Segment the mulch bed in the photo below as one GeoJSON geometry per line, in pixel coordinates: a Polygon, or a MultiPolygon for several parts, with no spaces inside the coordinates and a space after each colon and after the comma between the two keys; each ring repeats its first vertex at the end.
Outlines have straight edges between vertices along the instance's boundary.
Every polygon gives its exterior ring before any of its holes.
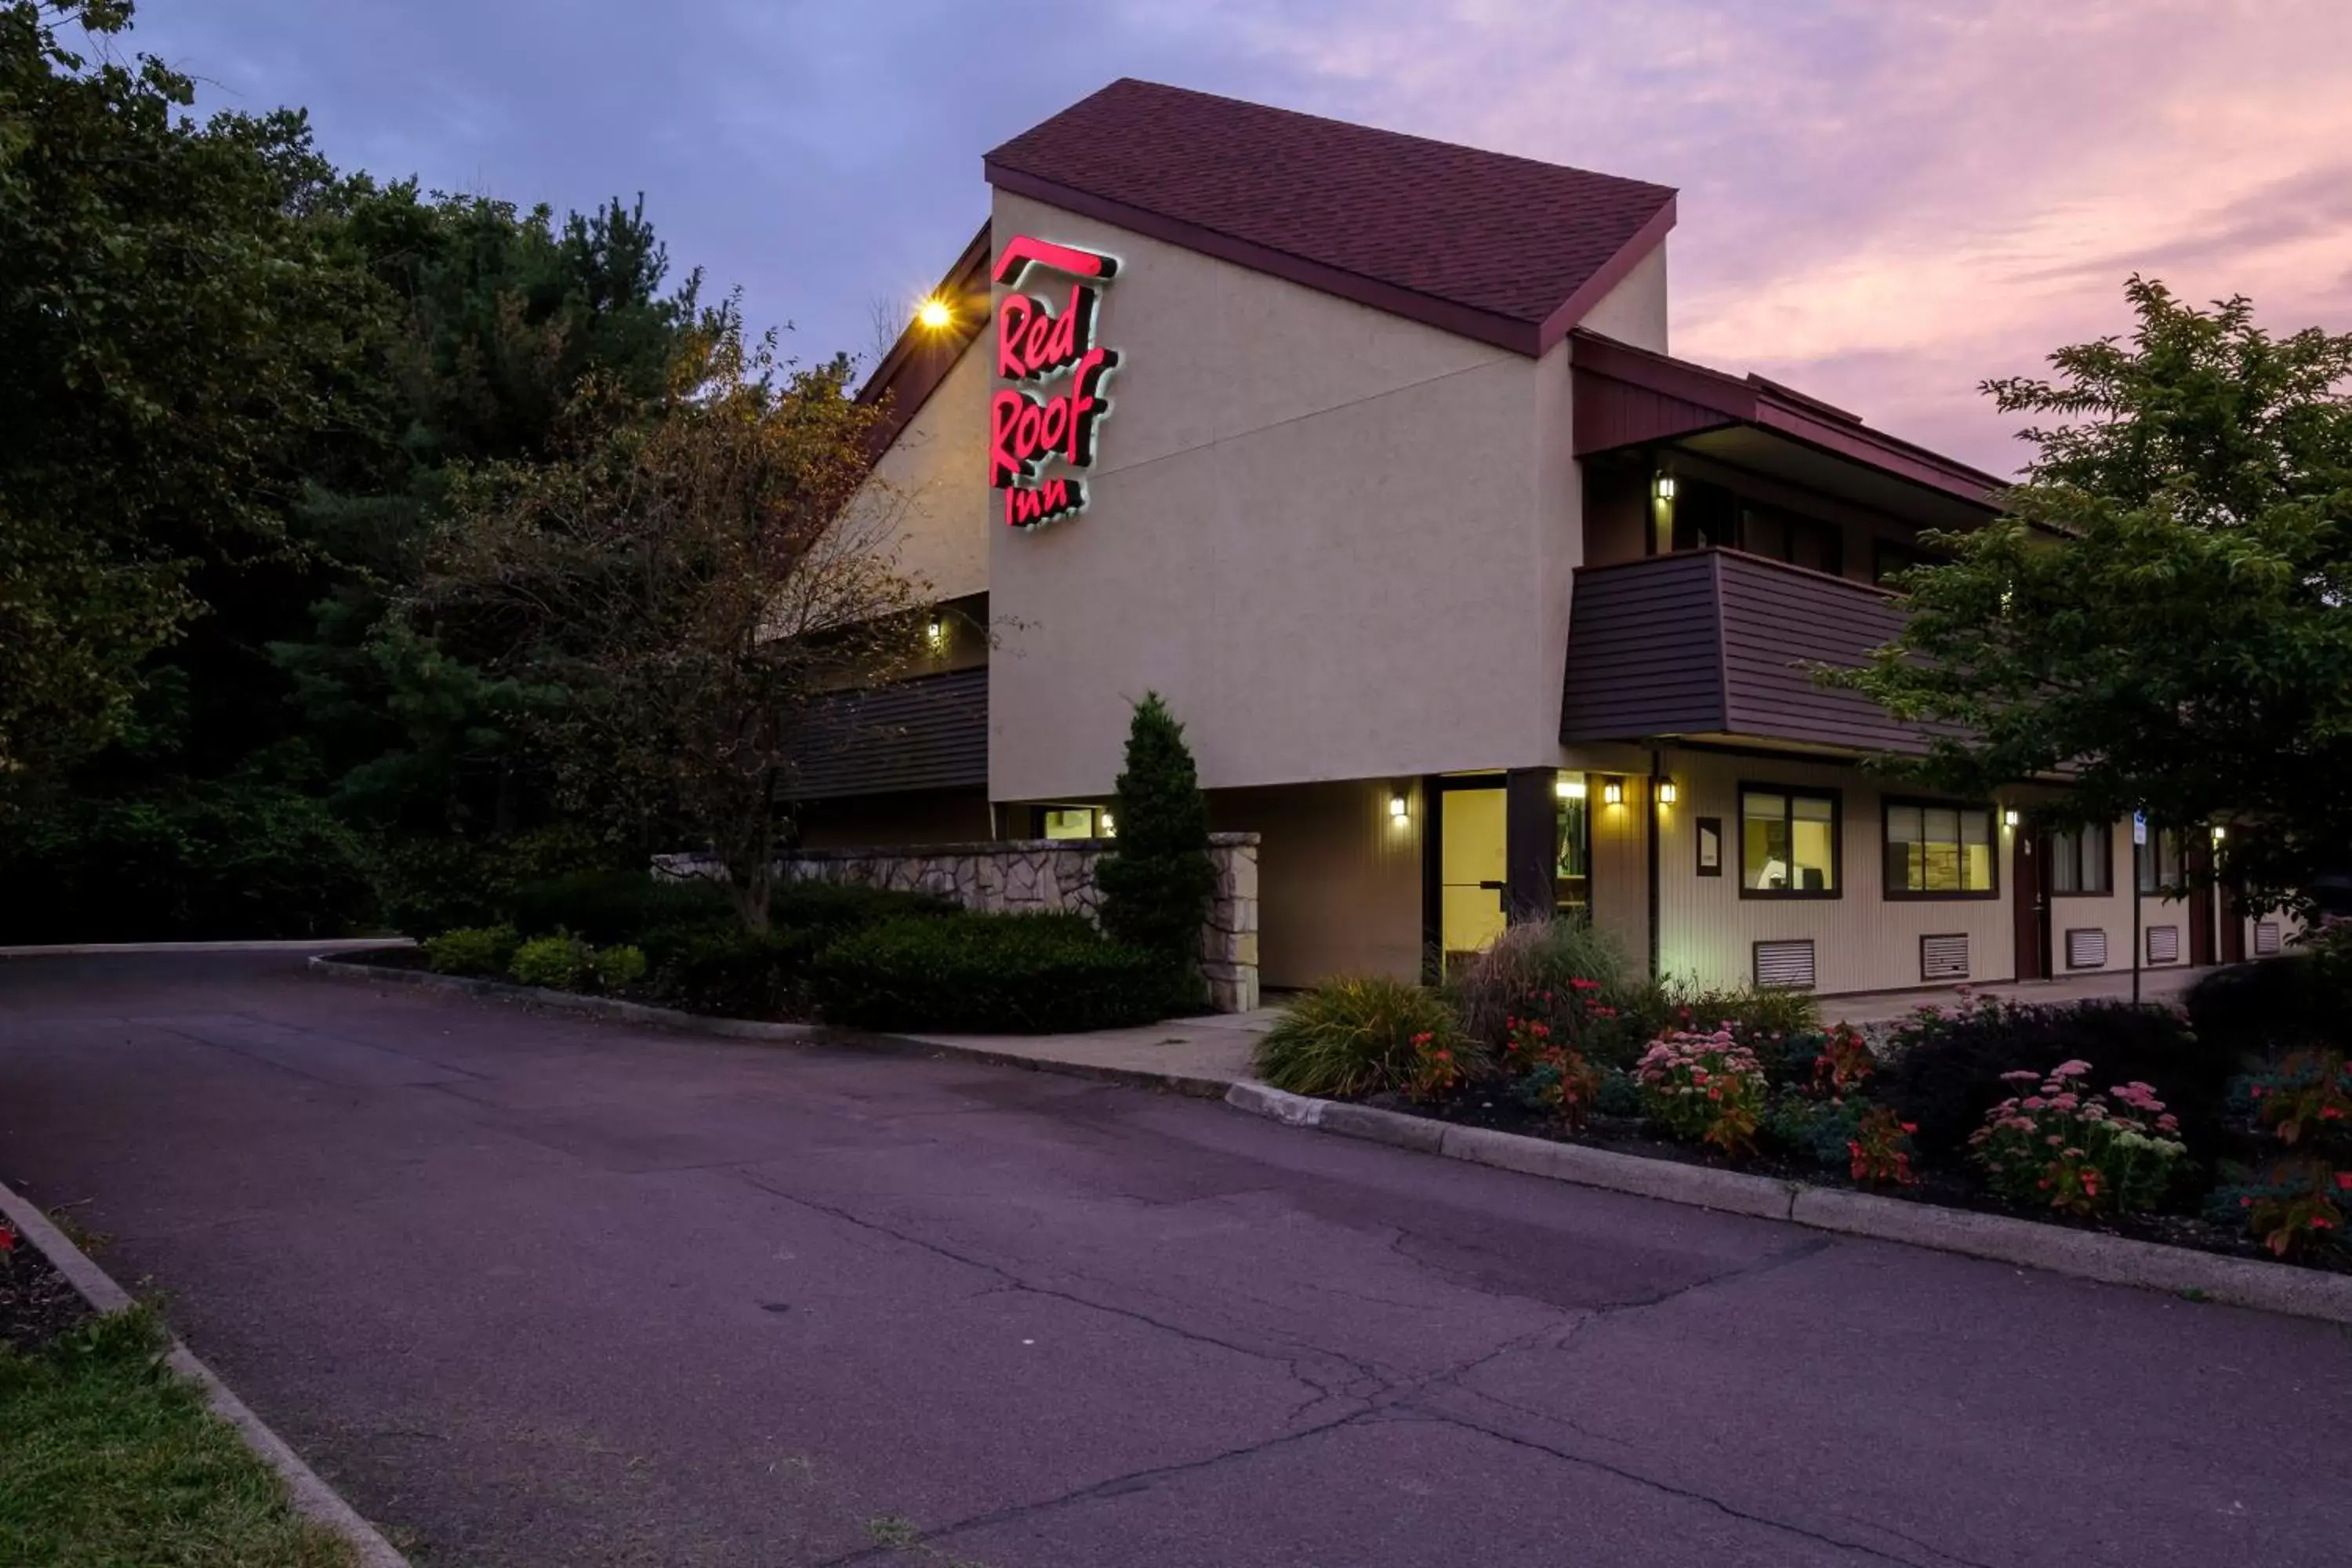
{"type": "MultiPolygon", "coordinates": [[[[1879,1196],[1999,1215],[2265,1262],[2280,1262],[2249,1235],[2194,1215],[2159,1214],[2091,1218],[2019,1207],[2000,1201],[1948,1170],[1923,1169],[1916,1185],[1906,1188],[1864,1186],[1853,1181],[1843,1166],[1830,1167],[1769,1148],[1749,1160],[1733,1163],[1709,1152],[1651,1135],[1639,1117],[1593,1116],[1583,1134],[1564,1134],[1554,1119],[1502,1097],[1475,1094],[1442,1105],[1422,1106],[1391,1092],[1363,1100],[1374,1108],[1620,1153],[1868,1193],[1879,1196]]],[[[2286,1261],[2287,1265],[2334,1273],[2352,1273],[2352,1253],[2331,1247],[2286,1261]]]]}
{"type": "Polygon", "coordinates": [[[18,1351],[34,1350],[93,1315],[88,1302],[29,1241],[18,1236],[13,1248],[0,1254],[0,1342],[18,1351]]]}

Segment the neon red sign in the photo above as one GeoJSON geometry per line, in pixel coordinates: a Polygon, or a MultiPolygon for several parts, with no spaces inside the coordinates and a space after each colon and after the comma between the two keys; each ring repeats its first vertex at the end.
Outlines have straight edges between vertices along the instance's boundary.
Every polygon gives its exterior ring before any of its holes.
{"type": "Polygon", "coordinates": [[[1000,387],[991,395],[990,483],[1003,494],[1003,521],[1013,528],[1032,529],[1083,510],[1087,503],[1086,479],[1073,472],[1040,473],[1049,460],[1066,470],[1085,470],[1094,460],[1096,426],[1109,409],[1101,386],[1118,363],[1117,353],[1094,342],[1100,285],[1114,277],[1118,264],[1112,257],[1020,236],[1008,242],[994,265],[995,281],[1011,284],[1034,265],[1073,279],[1058,310],[1041,296],[1017,292],[1007,295],[998,306],[994,374],[1013,385],[1000,387]],[[1067,386],[1049,394],[1028,390],[1057,380],[1067,374],[1067,386]]]}

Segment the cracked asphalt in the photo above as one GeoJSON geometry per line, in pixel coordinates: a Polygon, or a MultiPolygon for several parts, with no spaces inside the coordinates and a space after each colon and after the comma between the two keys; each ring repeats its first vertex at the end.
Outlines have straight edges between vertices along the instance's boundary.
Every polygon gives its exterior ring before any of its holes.
{"type": "Polygon", "coordinates": [[[2342,1563],[2352,1531],[2352,1340],[2341,1330],[1572,1187],[1286,1128],[1209,1104],[1000,1067],[705,1039],[433,994],[308,979],[298,958],[261,953],[0,961],[0,1176],[110,1239],[101,1261],[159,1291],[194,1350],[420,1564],[919,1564],[1081,1568],[1151,1564],[1578,1564],[2250,1565],[2342,1563]]]}

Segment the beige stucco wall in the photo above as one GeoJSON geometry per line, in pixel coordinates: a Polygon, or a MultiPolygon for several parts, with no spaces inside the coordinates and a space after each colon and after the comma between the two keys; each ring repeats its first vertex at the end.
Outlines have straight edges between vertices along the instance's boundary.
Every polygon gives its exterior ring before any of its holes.
{"type": "Polygon", "coordinates": [[[991,493],[987,488],[987,405],[991,383],[991,335],[985,330],[965,350],[927,402],[877,462],[870,479],[848,514],[886,538],[902,571],[926,581],[933,598],[945,601],[987,590],[991,493]]]}
{"type": "Polygon", "coordinates": [[[1666,244],[1662,240],[1626,274],[1577,324],[1583,329],[1658,353],[1668,353],[1668,278],[1666,244]]]}
{"type": "Polygon", "coordinates": [[[1117,773],[1131,700],[1157,689],[1186,723],[1205,785],[1228,788],[1549,763],[1555,759],[1567,584],[1580,542],[1579,487],[1572,481],[1565,348],[1540,363],[1002,193],[994,209],[998,243],[1023,232],[1115,253],[1122,270],[1103,294],[1099,341],[1119,351],[1086,513],[1027,533],[991,527],[989,582],[1003,639],[991,668],[992,793],[1002,800],[1101,794],[1117,773]]]}
{"type": "Polygon", "coordinates": [[[1422,827],[1425,816],[1418,786],[1409,781],[1369,780],[1277,788],[1214,791],[1209,796],[1212,825],[1219,832],[1254,832],[1259,836],[1259,973],[1266,987],[1301,987],[1338,973],[1381,973],[1406,979],[1419,975],[1423,959],[1422,827]],[[1408,797],[1409,815],[1401,825],[1389,817],[1388,802],[1400,790],[1408,797]]]}

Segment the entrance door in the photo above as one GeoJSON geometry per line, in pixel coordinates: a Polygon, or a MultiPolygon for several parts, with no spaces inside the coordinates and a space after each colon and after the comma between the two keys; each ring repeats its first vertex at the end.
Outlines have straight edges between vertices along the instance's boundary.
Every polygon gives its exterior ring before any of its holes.
{"type": "Polygon", "coordinates": [[[2244,912],[2233,892],[2224,889],[2219,895],[2220,929],[2219,962],[2225,964],[2244,963],[2246,959],[2246,935],[2244,912]]]}
{"type": "Polygon", "coordinates": [[[1441,950],[1446,968],[1491,943],[1506,927],[1507,850],[1507,793],[1503,777],[1444,781],[1440,823],[1439,910],[1441,950]]]}
{"type": "Polygon", "coordinates": [[[2015,929],[2015,976],[2021,980],[2049,978],[2051,971],[2051,938],[2049,894],[2044,868],[2047,859],[2047,843],[2041,834],[2022,826],[2014,831],[2011,882],[2015,929]]]}

